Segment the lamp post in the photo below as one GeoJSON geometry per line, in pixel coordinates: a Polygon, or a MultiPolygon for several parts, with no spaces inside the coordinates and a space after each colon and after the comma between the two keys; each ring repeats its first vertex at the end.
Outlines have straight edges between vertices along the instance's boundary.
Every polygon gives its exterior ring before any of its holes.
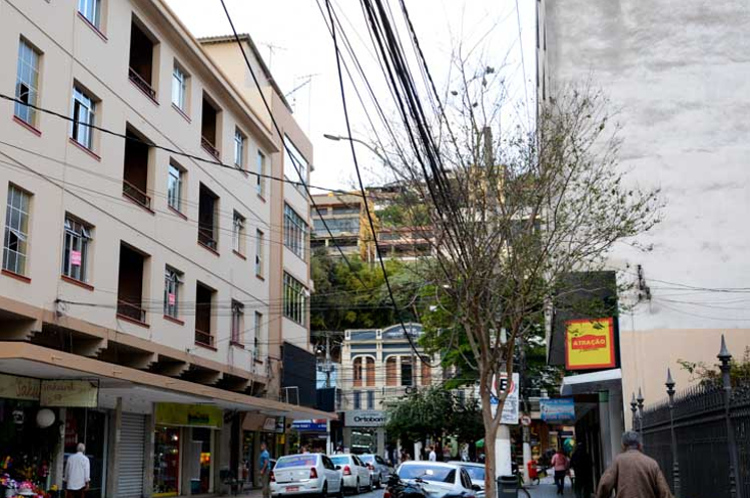
{"type": "Polygon", "coordinates": [[[636,399],[634,391],[632,394],[632,398],[630,403],[632,415],[632,428],[635,432],[636,431],[638,430],[637,423],[637,404],[636,399]]]}
{"type": "Polygon", "coordinates": [[[639,389],[637,401],[638,405],[639,423],[639,429],[638,429],[642,439],[643,439],[643,428],[644,406],[644,399],[640,386],[639,389]]]}
{"type": "Polygon", "coordinates": [[[731,367],[730,362],[732,357],[727,348],[725,341],[724,335],[722,335],[720,352],[717,356],[721,363],[720,369],[722,374],[722,379],[724,391],[724,406],[728,446],[730,462],[729,474],[730,496],[733,498],[742,498],[742,490],[737,486],[736,479],[736,472],[739,468],[736,439],[730,416],[730,406],[732,394],[732,390],[730,372],[731,367]]]}
{"type": "Polygon", "coordinates": [[[673,464],[673,490],[676,498],[681,498],[678,455],[676,437],[674,426],[674,405],[675,383],[671,376],[671,371],[668,367],[668,374],[666,382],[667,392],[669,399],[670,428],[673,464]]]}
{"type": "Polygon", "coordinates": [[[324,138],[334,141],[349,141],[361,144],[367,148],[377,156],[385,163],[388,163],[387,159],[376,149],[366,142],[360,139],[355,138],[329,134],[323,134],[324,138]]]}

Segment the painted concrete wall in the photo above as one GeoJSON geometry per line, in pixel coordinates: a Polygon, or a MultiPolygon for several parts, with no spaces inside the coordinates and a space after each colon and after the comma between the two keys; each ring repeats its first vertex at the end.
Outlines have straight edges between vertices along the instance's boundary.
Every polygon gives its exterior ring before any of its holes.
{"type": "Polygon", "coordinates": [[[672,367],[679,385],[685,386],[689,379],[676,365],[677,358],[713,363],[719,348],[719,334],[724,331],[736,355],[750,342],[750,318],[747,293],[703,289],[750,288],[750,231],[745,229],[750,208],[750,119],[750,57],[747,27],[750,23],[750,3],[727,0],[705,2],[701,0],[644,2],[639,0],[592,2],[584,0],[554,0],[546,3],[547,60],[539,60],[542,67],[546,62],[553,89],[572,82],[589,82],[607,92],[622,129],[621,167],[629,173],[629,182],[648,188],[661,187],[667,204],[663,223],[638,240],[642,245],[653,245],[653,251],[645,253],[621,243],[610,257],[612,267],[622,270],[619,279],[634,279],[637,265],[641,265],[653,298],[620,319],[626,404],[631,392],[641,386],[648,401],[662,398],[667,365],[672,367]]]}

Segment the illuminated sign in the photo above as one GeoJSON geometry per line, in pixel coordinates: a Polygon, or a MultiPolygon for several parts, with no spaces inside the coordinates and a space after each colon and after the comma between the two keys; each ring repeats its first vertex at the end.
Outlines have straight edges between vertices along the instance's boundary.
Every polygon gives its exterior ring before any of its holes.
{"type": "Polygon", "coordinates": [[[566,370],[584,370],[612,368],[616,367],[613,318],[600,318],[598,319],[583,319],[566,321],[566,343],[565,347],[566,363],[566,370]]]}

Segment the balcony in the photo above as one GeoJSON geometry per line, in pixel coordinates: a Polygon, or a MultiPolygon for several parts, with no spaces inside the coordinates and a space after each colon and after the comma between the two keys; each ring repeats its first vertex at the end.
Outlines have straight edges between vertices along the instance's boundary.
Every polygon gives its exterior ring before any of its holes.
{"type": "Polygon", "coordinates": [[[195,342],[197,345],[206,346],[210,348],[214,348],[214,337],[210,333],[200,330],[196,328],[195,331],[195,342]]]}
{"type": "Polygon", "coordinates": [[[220,157],[219,151],[215,148],[213,144],[206,138],[205,137],[201,137],[201,146],[210,154],[215,158],[218,160],[220,157]]]}
{"type": "Polygon", "coordinates": [[[123,194],[135,202],[145,207],[150,210],[151,208],[151,198],[145,193],[135,186],[130,183],[126,180],[123,180],[123,194]]]}
{"type": "Polygon", "coordinates": [[[129,79],[142,91],[150,98],[154,101],[156,101],[156,93],[149,83],[140,76],[133,68],[129,68],[129,79]]]}
{"type": "Polygon", "coordinates": [[[122,300],[118,300],[117,307],[117,313],[119,316],[128,318],[141,323],[146,323],[146,311],[138,306],[134,304],[122,300]]]}

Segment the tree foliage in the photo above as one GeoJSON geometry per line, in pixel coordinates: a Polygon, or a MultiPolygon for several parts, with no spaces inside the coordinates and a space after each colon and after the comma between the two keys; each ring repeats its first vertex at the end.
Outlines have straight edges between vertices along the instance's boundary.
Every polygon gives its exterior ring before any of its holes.
{"type": "MultiPolygon", "coordinates": [[[[678,362],[682,368],[688,372],[691,376],[691,380],[696,380],[705,384],[720,385],[722,382],[722,375],[719,364],[710,366],[703,362],[693,362],[679,359],[678,362]]],[[[730,377],[733,387],[746,386],[750,386],[750,346],[745,348],[743,356],[739,358],[733,358],[730,362],[730,377]]]]}

